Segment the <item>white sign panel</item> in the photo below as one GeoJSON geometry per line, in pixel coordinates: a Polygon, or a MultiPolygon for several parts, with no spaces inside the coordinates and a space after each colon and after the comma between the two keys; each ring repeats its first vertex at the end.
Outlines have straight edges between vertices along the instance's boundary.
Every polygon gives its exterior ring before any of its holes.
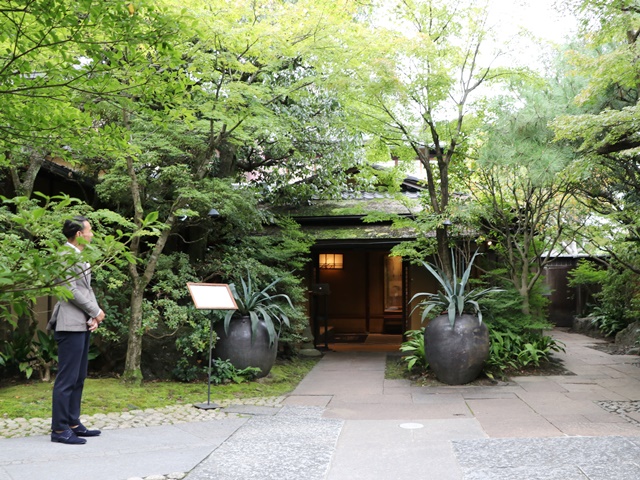
{"type": "Polygon", "coordinates": [[[237,310],[237,305],[228,284],[186,283],[196,308],[198,309],[219,310],[237,310]]]}

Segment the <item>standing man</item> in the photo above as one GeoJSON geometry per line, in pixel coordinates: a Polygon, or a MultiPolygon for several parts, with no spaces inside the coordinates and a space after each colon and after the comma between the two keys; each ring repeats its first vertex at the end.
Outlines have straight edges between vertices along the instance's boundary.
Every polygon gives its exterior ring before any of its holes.
{"type": "MultiPolygon", "coordinates": [[[[88,355],[90,340],[90,332],[94,331],[103,320],[105,315],[98,305],[91,284],[91,272],[87,263],[79,262],[71,266],[65,282],[72,295],[68,300],[60,301],[55,305],[51,318],[47,326],[47,330],[54,330],[54,337],[58,346],[58,372],[53,389],[52,404],[52,426],[51,441],[67,444],[86,444],[86,439],[80,437],[100,436],[100,430],[88,430],[80,421],[81,402],[84,383],[88,369],[88,355]]],[[[70,220],[66,220],[63,227],[63,233],[67,239],[66,247],[80,253],[93,237],[91,225],[86,218],[78,216],[70,220]]]]}

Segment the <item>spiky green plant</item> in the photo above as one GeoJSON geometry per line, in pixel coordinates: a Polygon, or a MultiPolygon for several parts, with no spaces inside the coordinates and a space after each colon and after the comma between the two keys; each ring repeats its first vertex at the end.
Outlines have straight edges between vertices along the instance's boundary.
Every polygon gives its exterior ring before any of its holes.
{"type": "Polygon", "coordinates": [[[224,329],[227,334],[232,317],[236,315],[249,316],[251,320],[252,338],[256,335],[259,322],[263,320],[269,333],[270,344],[273,344],[279,335],[282,324],[289,326],[290,322],[281,302],[285,300],[293,310],[293,305],[287,294],[275,293],[275,287],[282,279],[278,278],[262,289],[257,288],[248,271],[247,278],[240,278],[242,290],[238,291],[235,284],[230,284],[229,286],[238,307],[237,311],[228,311],[224,318],[224,329]]]}
{"type": "Polygon", "coordinates": [[[455,324],[456,315],[462,315],[467,309],[467,304],[472,307],[480,322],[482,322],[482,315],[478,301],[482,297],[490,293],[503,290],[493,287],[482,289],[473,289],[467,292],[467,286],[474,261],[479,252],[476,251],[469,262],[462,276],[458,278],[455,254],[451,253],[453,278],[449,278],[441,268],[423,261],[425,268],[431,273],[443,289],[437,293],[423,292],[415,294],[410,301],[411,303],[420,298],[425,298],[413,308],[412,313],[417,309],[423,308],[421,319],[422,323],[432,310],[442,311],[446,310],[452,328],[455,324]]]}

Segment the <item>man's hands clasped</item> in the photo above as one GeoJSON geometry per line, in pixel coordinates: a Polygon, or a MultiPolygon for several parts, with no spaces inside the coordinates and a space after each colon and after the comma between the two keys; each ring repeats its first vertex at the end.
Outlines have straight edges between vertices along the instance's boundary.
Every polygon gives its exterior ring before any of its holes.
{"type": "Polygon", "coordinates": [[[90,333],[91,332],[95,331],[98,327],[100,323],[104,320],[105,316],[105,313],[101,310],[99,314],[95,317],[91,319],[87,322],[90,333]]]}

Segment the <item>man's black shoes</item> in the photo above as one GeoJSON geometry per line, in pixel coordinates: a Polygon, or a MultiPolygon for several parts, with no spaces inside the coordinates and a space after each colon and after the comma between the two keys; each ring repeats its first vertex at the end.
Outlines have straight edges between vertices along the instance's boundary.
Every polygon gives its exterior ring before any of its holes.
{"type": "Polygon", "coordinates": [[[97,430],[91,430],[86,428],[83,424],[79,424],[79,425],[75,427],[71,427],[71,429],[76,436],[81,437],[90,437],[99,436],[101,433],[101,431],[96,429],[97,430]]]}
{"type": "Polygon", "coordinates": [[[86,443],[86,439],[80,438],[69,428],[61,432],[57,432],[53,431],[51,434],[51,441],[54,442],[73,445],[81,445],[86,443]]]}
{"type": "Polygon", "coordinates": [[[86,443],[86,439],[79,437],[92,437],[99,436],[102,432],[99,430],[93,430],[87,429],[83,424],[79,424],[74,428],[69,428],[61,432],[52,431],[51,436],[51,441],[59,443],[75,445],[81,445],[86,443]]]}

